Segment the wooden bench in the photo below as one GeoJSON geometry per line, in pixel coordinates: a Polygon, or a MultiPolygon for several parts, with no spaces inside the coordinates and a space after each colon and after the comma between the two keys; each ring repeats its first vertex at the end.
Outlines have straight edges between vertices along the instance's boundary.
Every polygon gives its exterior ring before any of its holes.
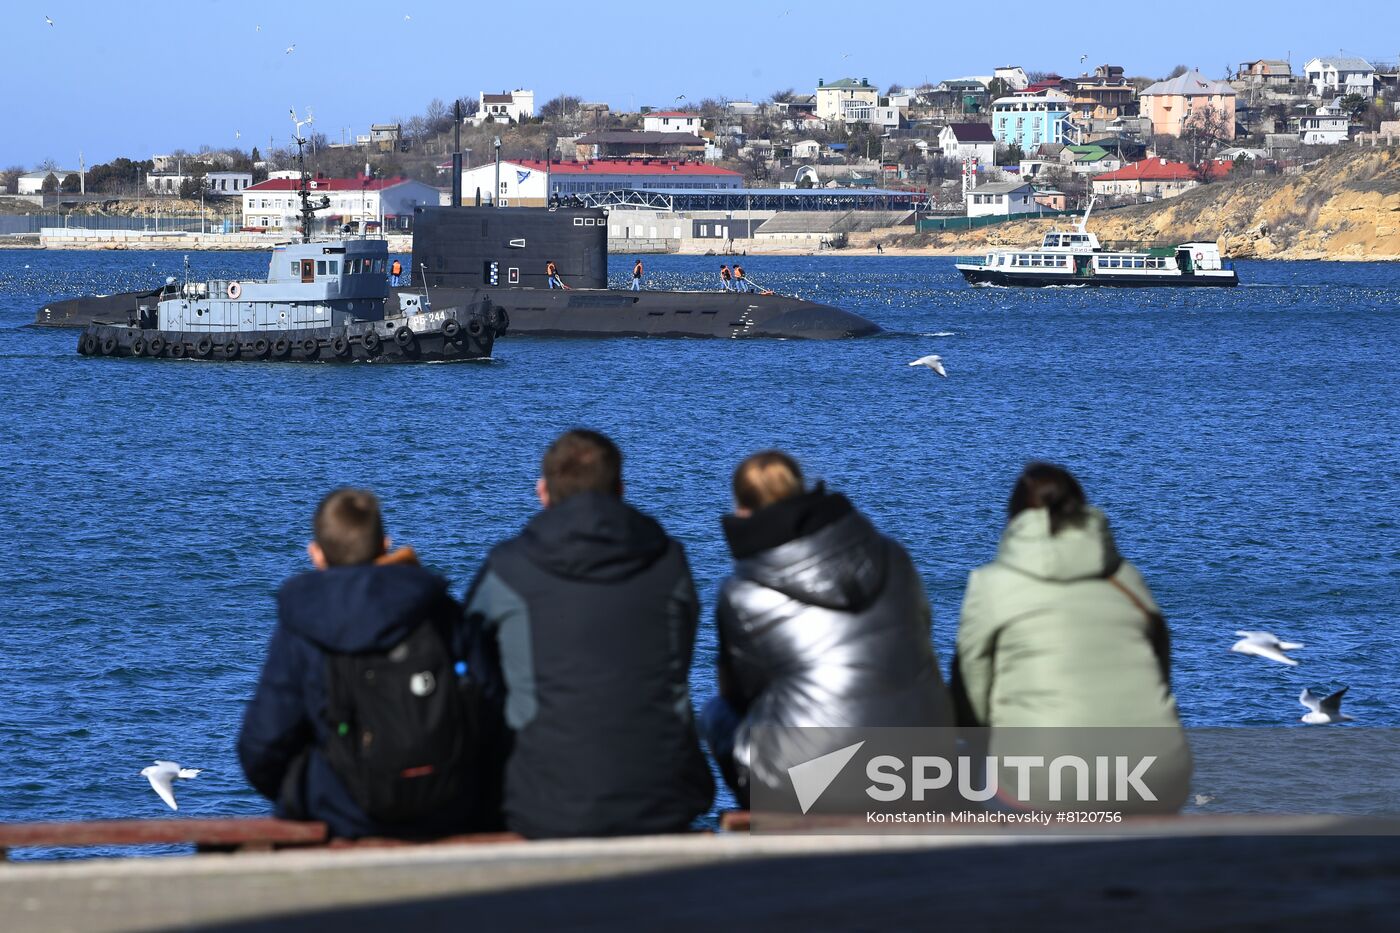
{"type": "Polygon", "coordinates": [[[450,836],[424,842],[381,838],[331,839],[325,823],[281,820],[272,818],[191,818],[187,819],[67,821],[0,824],[0,860],[5,859],[10,849],[22,847],[70,848],[146,845],[193,845],[198,852],[272,851],[277,849],[322,847],[345,849],[431,844],[494,844],[525,841],[515,833],[490,833],[450,836]]]}

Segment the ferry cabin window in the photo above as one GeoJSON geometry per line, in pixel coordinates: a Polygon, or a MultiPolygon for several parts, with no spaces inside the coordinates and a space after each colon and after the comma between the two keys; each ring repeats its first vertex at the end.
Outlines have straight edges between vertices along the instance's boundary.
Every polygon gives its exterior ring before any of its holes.
{"type": "Polygon", "coordinates": [[[328,268],[329,274],[333,276],[338,275],[339,265],[339,260],[330,260],[328,263],[328,268]]]}
{"type": "Polygon", "coordinates": [[[353,259],[347,259],[345,270],[347,276],[354,275],[356,272],[356,265],[353,259]]]}
{"type": "Polygon", "coordinates": [[[316,274],[319,276],[325,276],[328,272],[326,260],[318,260],[317,265],[316,274]]]}
{"type": "Polygon", "coordinates": [[[290,264],[290,273],[294,276],[299,276],[300,270],[299,261],[293,260],[290,264]]]}
{"type": "Polygon", "coordinates": [[[360,273],[363,274],[368,274],[372,272],[372,260],[369,258],[361,258],[360,273]]]}

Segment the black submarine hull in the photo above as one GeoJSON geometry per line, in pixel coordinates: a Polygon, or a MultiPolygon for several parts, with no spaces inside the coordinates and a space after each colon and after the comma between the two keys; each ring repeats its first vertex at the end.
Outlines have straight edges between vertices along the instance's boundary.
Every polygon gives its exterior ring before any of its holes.
{"type": "Polygon", "coordinates": [[[606,289],[478,289],[429,287],[428,294],[432,306],[469,304],[484,298],[508,314],[510,334],[555,337],[767,338],[828,340],[866,336],[880,331],[878,325],[842,309],[785,296],[748,293],[610,290],[606,289]]]}

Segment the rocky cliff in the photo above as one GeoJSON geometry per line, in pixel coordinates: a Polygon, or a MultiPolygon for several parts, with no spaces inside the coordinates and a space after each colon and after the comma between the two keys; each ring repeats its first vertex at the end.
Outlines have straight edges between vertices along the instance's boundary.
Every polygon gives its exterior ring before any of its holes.
{"type": "MultiPolygon", "coordinates": [[[[1343,151],[1324,159],[1298,174],[1218,181],[1160,202],[1095,213],[1089,227],[1107,244],[1138,242],[1175,243],[1197,240],[1220,240],[1226,255],[1237,258],[1360,260],[1400,260],[1400,148],[1362,148],[1343,151]]],[[[1005,223],[972,231],[919,235],[900,245],[940,252],[974,252],[987,246],[1013,246],[1038,242],[1042,232],[1053,225],[1064,226],[1067,218],[1057,218],[1057,225],[1048,220],[1005,223]]]]}

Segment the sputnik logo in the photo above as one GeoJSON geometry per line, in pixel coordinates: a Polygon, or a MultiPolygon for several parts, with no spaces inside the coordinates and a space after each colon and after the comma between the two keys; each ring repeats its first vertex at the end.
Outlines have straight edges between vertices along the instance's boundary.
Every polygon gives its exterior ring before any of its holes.
{"type": "Polygon", "coordinates": [[[862,741],[791,767],[787,770],[802,812],[806,814],[838,776],[863,745],[862,741]]]}

